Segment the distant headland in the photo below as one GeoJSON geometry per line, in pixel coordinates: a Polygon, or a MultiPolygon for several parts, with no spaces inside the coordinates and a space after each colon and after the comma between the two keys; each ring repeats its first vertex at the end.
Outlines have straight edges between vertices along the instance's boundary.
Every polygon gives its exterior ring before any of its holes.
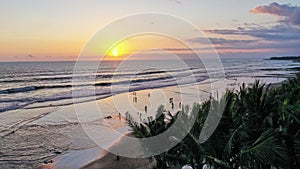
{"type": "Polygon", "coordinates": [[[295,61],[300,62],[300,56],[283,56],[281,57],[272,57],[268,60],[291,60],[295,61]]]}

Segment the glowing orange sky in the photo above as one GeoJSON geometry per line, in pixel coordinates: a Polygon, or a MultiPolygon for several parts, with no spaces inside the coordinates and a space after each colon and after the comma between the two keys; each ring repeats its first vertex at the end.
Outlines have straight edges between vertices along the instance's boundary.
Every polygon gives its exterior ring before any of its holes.
{"type": "MultiPolygon", "coordinates": [[[[153,54],[154,53],[162,52],[164,49],[167,53],[166,49],[177,48],[181,49],[182,48],[186,48],[186,46],[180,42],[174,39],[168,37],[156,35],[141,35],[139,36],[135,36],[131,38],[126,39],[112,47],[112,50],[108,52],[104,59],[109,60],[122,60],[131,55],[138,53],[141,55],[141,52],[147,50],[147,54],[150,50],[153,54]],[[118,50],[119,52],[118,56],[113,56],[112,51],[114,50],[118,50]]],[[[171,51],[176,54],[181,53],[180,51],[171,51]]],[[[137,55],[134,59],[139,59],[137,55]]]]}
{"type": "MultiPolygon", "coordinates": [[[[75,60],[87,41],[100,29],[106,25],[121,17],[139,13],[150,12],[158,12],[172,15],[180,17],[195,25],[201,30],[229,30],[258,29],[262,27],[266,29],[277,28],[273,26],[282,26],[283,22],[279,22],[282,17],[272,14],[257,12],[249,12],[260,5],[270,5],[274,0],[267,0],[263,2],[258,0],[248,1],[234,1],[234,3],[223,0],[219,1],[211,1],[207,0],[203,1],[194,0],[186,1],[145,1],[135,0],[130,2],[122,0],[100,1],[92,1],[88,2],[80,0],[74,0],[48,1],[46,2],[30,0],[26,1],[12,0],[4,0],[0,2],[0,61],[30,61],[75,60]]],[[[169,39],[158,37],[140,37],[125,41],[120,44],[120,55],[116,58],[111,57],[110,59],[120,59],[133,52],[151,48],[155,48],[162,49],[167,48],[174,49],[179,48],[184,50],[168,50],[177,53],[189,53],[182,44],[169,39]]],[[[281,46],[281,51],[276,45],[280,44],[280,41],[276,41],[275,47],[270,47],[271,43],[262,43],[256,46],[242,49],[238,48],[234,45],[224,48],[227,43],[220,43],[215,45],[219,54],[233,53],[234,54],[253,53],[258,56],[264,53],[269,55],[288,54],[293,54],[299,51],[296,47],[292,48],[294,42],[290,40],[288,47],[281,46]]],[[[208,37],[219,39],[223,39],[231,41],[239,38],[246,41],[254,38],[247,35],[247,30],[241,34],[232,35],[218,34],[214,32],[206,32],[208,37]]],[[[278,4],[292,4],[291,9],[300,7],[300,1],[296,0],[278,0],[278,4]]],[[[261,40],[257,36],[255,40],[261,40]]],[[[88,60],[93,58],[86,57],[88,60]]],[[[120,30],[125,29],[121,27],[120,30]]]]}

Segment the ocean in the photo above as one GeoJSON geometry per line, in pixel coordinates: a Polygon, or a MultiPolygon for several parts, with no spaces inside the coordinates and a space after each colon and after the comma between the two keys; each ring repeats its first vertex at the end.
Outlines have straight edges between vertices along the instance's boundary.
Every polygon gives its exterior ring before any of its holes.
{"type": "MultiPolygon", "coordinates": [[[[73,97],[83,98],[86,102],[93,92],[83,92],[79,94],[73,95],[71,91],[79,90],[84,87],[87,90],[93,91],[97,99],[111,96],[112,94],[145,89],[158,88],[169,86],[174,86],[179,84],[200,83],[209,79],[205,66],[201,63],[190,60],[185,61],[186,67],[178,66],[178,62],[170,60],[150,61],[144,61],[133,60],[125,62],[113,61],[102,61],[97,70],[93,70],[89,65],[98,63],[94,62],[87,62],[86,67],[80,67],[81,70],[74,71],[75,62],[4,62],[0,63],[0,112],[24,108],[30,108],[42,106],[50,106],[54,103],[57,105],[71,104],[73,97]],[[192,75],[195,81],[179,81],[184,77],[192,75]],[[94,80],[80,81],[74,81],[73,76],[77,79],[89,77],[94,80]],[[114,91],[111,91],[113,85],[114,91]],[[126,88],[129,84],[130,88],[126,88]]],[[[290,61],[274,60],[268,60],[264,58],[223,58],[222,62],[225,72],[225,78],[239,84],[244,78],[253,79],[259,79],[263,82],[270,83],[280,82],[289,77],[292,77],[294,72],[286,69],[300,67],[300,63],[290,61]]]]}

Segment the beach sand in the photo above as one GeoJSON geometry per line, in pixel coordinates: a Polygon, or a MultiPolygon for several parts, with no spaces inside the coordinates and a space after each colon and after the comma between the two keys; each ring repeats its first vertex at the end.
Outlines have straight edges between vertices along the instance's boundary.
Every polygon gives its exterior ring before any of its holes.
{"type": "Polygon", "coordinates": [[[104,157],[85,166],[80,169],[108,169],[106,168],[115,169],[151,169],[155,166],[155,162],[154,160],[150,161],[149,159],[139,158],[133,158],[119,157],[119,160],[117,160],[117,156],[116,155],[111,153],[107,153],[104,157]]]}
{"type": "Polygon", "coordinates": [[[108,149],[109,151],[101,151],[103,152],[103,156],[101,158],[94,161],[80,168],[83,169],[104,169],[108,168],[113,169],[152,169],[155,165],[155,159],[153,158],[130,158],[117,155],[114,153],[108,152],[110,151],[114,149],[118,149],[119,147],[123,147],[127,145],[124,141],[123,137],[121,137],[112,144],[108,149]]]}
{"type": "MultiPolygon", "coordinates": [[[[197,85],[186,85],[180,89],[177,87],[168,87],[157,89],[142,90],[135,93],[131,92],[127,93],[117,94],[112,97],[105,98],[100,100],[63,106],[50,106],[45,108],[23,109],[16,110],[0,113],[0,168],[54,168],[58,169],[73,168],[145,168],[153,166],[148,159],[141,159],[121,157],[119,161],[116,160],[116,155],[105,151],[117,144],[122,144],[122,136],[129,133],[130,129],[126,124],[124,118],[127,111],[138,121],[145,120],[150,116],[155,117],[156,111],[159,105],[164,105],[166,109],[172,112],[176,112],[181,109],[179,105],[191,105],[195,101],[201,102],[207,99],[211,94],[209,81],[205,81],[197,85]],[[91,139],[91,135],[97,140],[101,140],[101,145],[97,144],[91,139]],[[82,114],[78,113],[78,109],[84,110],[82,114]],[[96,131],[93,136],[87,129],[91,131],[96,131]],[[93,108],[96,104],[98,108],[96,112],[93,108]],[[172,98],[174,105],[170,104],[170,98],[172,98]],[[119,119],[119,112],[123,118],[119,119]],[[133,98],[137,96],[137,101],[133,98]],[[144,109],[147,105],[147,110],[144,109]],[[111,118],[105,119],[110,116],[111,118]]],[[[31,105],[31,107],[40,107],[37,105],[31,105]]],[[[228,87],[234,88],[235,84],[228,87]]]]}
{"type": "MultiPolygon", "coordinates": [[[[112,145],[122,135],[110,134],[113,129],[124,135],[129,132],[129,128],[126,124],[124,118],[120,120],[118,112],[120,112],[123,118],[128,111],[138,120],[144,120],[151,116],[155,116],[157,108],[160,104],[165,105],[166,109],[177,111],[179,109],[178,104],[180,101],[180,91],[175,87],[167,87],[162,89],[157,89],[137,91],[135,96],[132,92],[119,94],[100,100],[82,103],[78,103],[79,107],[84,109],[84,119],[77,120],[80,114],[76,114],[75,105],[45,107],[41,108],[25,109],[14,110],[0,113],[0,146],[0,168],[35,168],[40,166],[42,168],[79,168],[104,156],[103,151],[112,145]],[[97,131],[98,138],[103,140],[100,147],[89,138],[83,128],[83,126],[93,129],[102,126],[101,130],[97,131]],[[171,105],[167,100],[172,97],[177,106],[172,109],[171,105]],[[101,112],[100,114],[91,107],[96,104],[101,112]],[[133,97],[137,97],[137,102],[134,102],[133,97]],[[124,104],[123,100],[128,100],[128,103],[124,104]],[[109,116],[113,117],[110,119],[103,119],[109,116]],[[145,106],[147,106],[147,112],[145,112],[145,106]]],[[[132,159],[132,161],[145,161],[143,160],[132,159]]],[[[38,107],[38,105],[31,105],[31,107],[38,107]]],[[[188,96],[192,100],[193,96],[188,96]]],[[[129,158],[125,160],[131,161],[129,158]]]]}

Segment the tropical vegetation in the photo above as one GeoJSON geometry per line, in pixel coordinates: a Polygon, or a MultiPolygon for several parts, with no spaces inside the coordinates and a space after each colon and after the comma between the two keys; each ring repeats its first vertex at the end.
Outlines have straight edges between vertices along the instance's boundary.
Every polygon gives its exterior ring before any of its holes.
{"type": "Polygon", "coordinates": [[[157,112],[158,116],[155,120],[139,123],[129,116],[127,121],[132,130],[132,134],[136,137],[142,138],[155,136],[167,130],[178,119],[185,119],[188,124],[192,118],[195,121],[185,137],[178,144],[168,151],[153,157],[156,161],[156,168],[162,169],[171,168],[180,168],[187,164],[194,168],[203,168],[246,169],[250,168],[263,169],[273,168],[282,169],[288,168],[295,169],[300,166],[300,73],[294,78],[288,80],[277,87],[273,87],[261,83],[257,81],[253,84],[248,86],[243,84],[238,91],[227,91],[225,95],[219,100],[211,98],[201,104],[195,103],[191,109],[186,105],[175,116],[167,112],[163,106],[159,107],[157,112]],[[205,122],[209,113],[212,113],[222,111],[222,117],[216,129],[210,137],[203,143],[199,138],[202,130],[205,126],[205,122]],[[221,106],[225,108],[220,109],[221,106]]]}

